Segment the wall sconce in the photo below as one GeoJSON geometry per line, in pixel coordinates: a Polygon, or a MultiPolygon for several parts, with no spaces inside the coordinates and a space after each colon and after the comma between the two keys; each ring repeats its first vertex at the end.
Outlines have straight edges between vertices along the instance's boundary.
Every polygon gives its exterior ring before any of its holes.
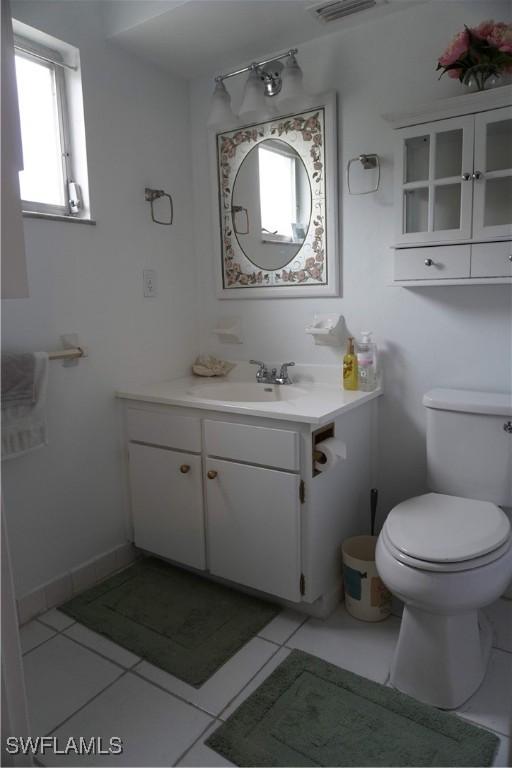
{"type": "Polygon", "coordinates": [[[271,100],[275,96],[280,108],[292,108],[306,96],[302,83],[302,72],[295,57],[299,49],[295,48],[273,58],[259,62],[254,62],[235,71],[217,76],[208,123],[212,127],[227,127],[236,125],[239,117],[243,122],[248,122],[268,119],[277,111],[271,100]],[[224,80],[249,71],[238,119],[231,107],[231,98],[225,86],[224,80]],[[283,68],[282,59],[287,59],[283,68]]]}

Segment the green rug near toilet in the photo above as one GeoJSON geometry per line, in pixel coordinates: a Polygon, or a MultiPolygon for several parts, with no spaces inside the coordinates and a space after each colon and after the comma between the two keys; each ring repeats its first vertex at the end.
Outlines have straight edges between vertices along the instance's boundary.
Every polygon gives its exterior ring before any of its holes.
{"type": "Polygon", "coordinates": [[[66,603],[59,609],[83,624],[196,688],[200,686],[280,611],[279,607],[228,588],[153,558],[145,558],[66,603]]]}
{"type": "Polygon", "coordinates": [[[490,766],[499,741],[495,735],[468,723],[455,716],[418,702],[410,697],[299,651],[293,651],[267,679],[205,743],[238,766],[490,766]]]}

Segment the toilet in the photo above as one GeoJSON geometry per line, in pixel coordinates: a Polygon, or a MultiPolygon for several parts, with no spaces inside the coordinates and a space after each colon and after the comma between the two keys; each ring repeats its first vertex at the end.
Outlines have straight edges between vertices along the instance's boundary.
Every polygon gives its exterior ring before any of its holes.
{"type": "Polygon", "coordinates": [[[512,503],[512,399],[510,395],[434,388],[423,397],[423,404],[427,410],[427,452],[428,486],[432,492],[406,500],[391,510],[379,536],[376,551],[376,564],[380,577],[393,594],[403,601],[404,609],[399,636],[390,672],[390,685],[419,700],[443,709],[455,709],[464,703],[478,688],[484,676],[492,642],[490,625],[479,609],[499,598],[512,581],[512,531],[509,516],[512,503]]]}

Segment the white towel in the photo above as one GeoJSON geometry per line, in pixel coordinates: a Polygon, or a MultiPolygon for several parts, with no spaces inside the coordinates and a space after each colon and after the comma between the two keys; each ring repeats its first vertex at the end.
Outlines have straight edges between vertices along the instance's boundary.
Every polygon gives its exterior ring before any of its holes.
{"type": "Polygon", "coordinates": [[[2,460],[14,458],[47,444],[46,407],[46,400],[48,377],[48,353],[39,351],[35,355],[35,404],[17,405],[5,408],[2,412],[2,460]]]}

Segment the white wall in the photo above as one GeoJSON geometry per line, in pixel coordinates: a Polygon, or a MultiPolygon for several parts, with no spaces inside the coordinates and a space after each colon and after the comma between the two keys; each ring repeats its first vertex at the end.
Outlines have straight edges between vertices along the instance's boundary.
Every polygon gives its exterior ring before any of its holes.
{"type": "MultiPolygon", "coordinates": [[[[385,113],[462,92],[460,84],[445,77],[439,83],[435,69],[436,59],[463,24],[475,24],[486,18],[509,19],[509,2],[439,1],[417,6],[368,24],[300,45],[298,60],[305,73],[305,83],[312,93],[335,89],[339,100],[339,150],[342,286],[341,299],[217,300],[214,289],[210,192],[204,178],[208,163],[206,120],[212,86],[211,78],[194,81],[191,100],[194,155],[194,208],[202,214],[196,225],[196,246],[200,263],[203,349],[234,359],[256,358],[276,362],[286,360],[341,365],[341,351],[314,346],[303,330],[316,311],[337,311],[345,316],[350,333],[357,334],[364,329],[373,330],[382,352],[385,371],[385,395],[380,402],[380,464],[381,514],[399,500],[424,490],[425,478],[424,412],[421,403],[422,393],[434,385],[504,391],[511,388],[511,292],[509,286],[436,287],[415,290],[387,287],[391,265],[389,246],[393,241],[392,156],[392,131],[380,116],[385,113]],[[363,152],[380,154],[383,170],[379,194],[353,198],[347,195],[345,169],[348,159],[363,152]],[[245,329],[245,343],[240,346],[219,345],[208,332],[221,314],[242,316],[245,329]]],[[[244,78],[237,78],[237,86],[229,82],[236,112],[244,78]]]]}
{"type": "Polygon", "coordinates": [[[49,446],[23,458],[4,463],[3,482],[17,596],[22,594],[125,540],[126,504],[115,387],[132,380],[155,380],[183,375],[197,352],[196,303],[196,275],[191,238],[191,192],[189,178],[188,91],[185,83],[162,73],[106,42],[100,4],[92,2],[39,2],[13,2],[14,17],[80,48],[92,208],[97,226],[25,219],[25,227],[30,299],[3,301],[3,343],[5,348],[50,349],[58,346],[60,333],[76,332],[90,349],[90,357],[72,369],[51,362],[48,410],[49,446]],[[148,204],[143,201],[145,185],[172,191],[175,205],[175,226],[165,227],[151,223],[148,204]],[[142,269],[151,267],[158,271],[158,298],[143,298],[142,269]]]}
{"type": "Polygon", "coordinates": [[[315,311],[338,311],[345,315],[351,333],[373,329],[384,355],[386,396],[381,400],[381,510],[424,487],[424,418],[421,394],[432,385],[501,389],[510,388],[511,292],[506,286],[441,287],[414,291],[387,287],[391,263],[388,245],[393,241],[392,204],[392,132],[379,115],[411,104],[458,93],[461,86],[445,78],[438,84],[434,61],[457,29],[489,17],[507,18],[508,2],[449,0],[417,6],[375,22],[300,45],[299,59],[312,93],[335,88],[339,97],[339,147],[342,295],[340,299],[310,299],[218,301],[215,296],[206,121],[211,92],[211,78],[195,81],[191,88],[193,198],[189,180],[190,158],[187,86],[106,42],[99,2],[13,2],[13,16],[81,48],[91,201],[98,226],[25,220],[30,299],[3,302],[3,334],[5,348],[52,349],[61,333],[78,332],[92,356],[73,369],[51,363],[48,448],[4,465],[3,483],[18,596],[124,540],[127,517],[117,408],[112,391],[132,380],[155,380],[183,375],[199,348],[237,359],[258,358],[341,365],[341,351],[317,348],[303,330],[315,311]],[[383,162],[382,188],[376,196],[349,198],[343,174],[348,159],[362,152],[378,152],[383,162]],[[145,185],[171,190],[175,201],[175,224],[171,229],[151,224],[143,193],[145,185]],[[208,333],[221,314],[240,314],[245,325],[245,343],[240,346],[221,346],[208,333]],[[154,300],[142,298],[142,268],[158,269],[160,295],[154,300]],[[196,257],[190,237],[194,228],[196,257]],[[201,286],[197,293],[196,264],[201,286]]]}

